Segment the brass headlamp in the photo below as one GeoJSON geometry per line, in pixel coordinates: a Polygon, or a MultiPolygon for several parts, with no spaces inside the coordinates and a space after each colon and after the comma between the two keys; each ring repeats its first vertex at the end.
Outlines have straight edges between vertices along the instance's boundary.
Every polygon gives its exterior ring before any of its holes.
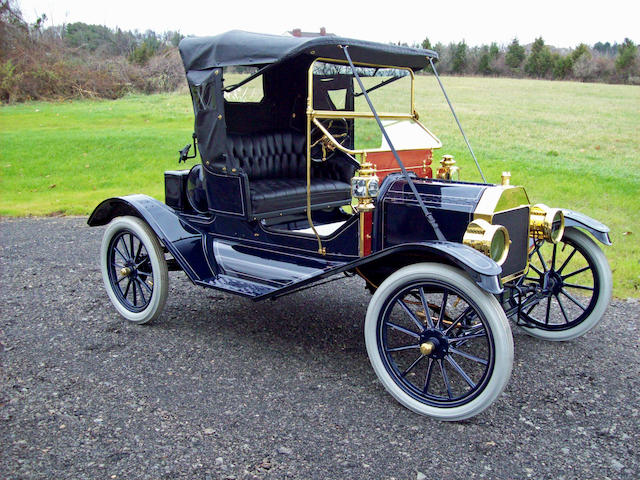
{"type": "Polygon", "coordinates": [[[507,257],[509,252],[510,240],[507,229],[501,225],[494,225],[482,219],[476,219],[469,224],[463,238],[463,243],[477,250],[493,259],[499,265],[503,264],[507,257]]]}
{"type": "Polygon", "coordinates": [[[545,240],[555,244],[562,238],[564,231],[564,215],[561,209],[551,208],[543,204],[536,204],[531,208],[529,233],[532,238],[538,240],[545,240]]]}
{"type": "Polygon", "coordinates": [[[375,206],[373,200],[379,194],[379,179],[375,174],[375,170],[372,164],[365,161],[358,172],[358,176],[353,177],[351,181],[351,195],[358,200],[357,209],[362,212],[374,210],[375,206]]]}

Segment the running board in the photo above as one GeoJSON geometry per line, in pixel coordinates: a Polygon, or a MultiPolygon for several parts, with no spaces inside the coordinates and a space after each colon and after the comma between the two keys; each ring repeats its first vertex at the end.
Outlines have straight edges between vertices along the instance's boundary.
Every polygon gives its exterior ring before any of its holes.
{"type": "Polygon", "coordinates": [[[260,297],[271,294],[279,288],[247,280],[226,275],[219,275],[219,276],[196,283],[203,286],[217,289],[252,298],[260,297]]]}
{"type": "Polygon", "coordinates": [[[269,296],[277,291],[319,276],[343,264],[341,262],[329,261],[325,259],[307,257],[233,242],[215,239],[208,245],[213,251],[213,257],[220,273],[214,277],[196,282],[201,285],[222,290],[252,298],[257,300],[269,296]]]}

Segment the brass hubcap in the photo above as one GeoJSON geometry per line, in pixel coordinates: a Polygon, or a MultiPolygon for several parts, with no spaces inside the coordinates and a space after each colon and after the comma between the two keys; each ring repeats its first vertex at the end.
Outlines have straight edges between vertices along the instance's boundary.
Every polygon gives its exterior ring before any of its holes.
{"type": "Polygon", "coordinates": [[[123,267],[120,271],[121,275],[124,276],[129,276],[131,272],[131,269],[128,267],[123,267]]]}
{"type": "Polygon", "coordinates": [[[430,341],[429,341],[422,343],[420,346],[420,351],[422,355],[428,355],[432,353],[435,347],[435,345],[430,341]]]}

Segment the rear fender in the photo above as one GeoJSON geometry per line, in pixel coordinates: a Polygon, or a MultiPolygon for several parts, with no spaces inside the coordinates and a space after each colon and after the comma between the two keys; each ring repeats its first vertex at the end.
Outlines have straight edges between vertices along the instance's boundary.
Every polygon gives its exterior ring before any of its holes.
{"type": "Polygon", "coordinates": [[[215,266],[210,266],[204,249],[202,233],[179,218],[175,211],[163,203],[146,195],[137,194],[127,196],[110,198],[100,203],[92,213],[87,222],[89,226],[98,226],[107,224],[116,217],[129,215],[139,217],[147,223],[162,243],[191,280],[195,282],[214,276],[215,266]]]}
{"type": "Polygon", "coordinates": [[[356,262],[358,267],[366,265],[375,267],[376,262],[394,263],[398,260],[405,260],[407,256],[416,256],[421,261],[434,261],[449,264],[464,270],[483,290],[493,294],[500,294],[503,290],[500,278],[502,270],[498,264],[488,257],[469,246],[459,243],[436,240],[424,242],[398,245],[378,252],[356,262]]]}
{"type": "Polygon", "coordinates": [[[598,221],[588,216],[581,213],[566,209],[562,209],[565,219],[565,227],[577,227],[586,230],[604,245],[611,246],[612,244],[609,234],[610,228],[598,221]]]}

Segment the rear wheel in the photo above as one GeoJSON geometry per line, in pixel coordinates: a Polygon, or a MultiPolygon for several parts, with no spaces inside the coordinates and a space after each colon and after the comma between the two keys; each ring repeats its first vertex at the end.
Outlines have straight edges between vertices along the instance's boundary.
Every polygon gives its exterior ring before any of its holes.
{"type": "Polygon", "coordinates": [[[502,392],[509,380],[513,359],[513,343],[510,328],[502,308],[493,296],[483,291],[463,272],[450,266],[431,263],[421,263],[400,269],[383,282],[373,296],[368,308],[365,324],[365,341],[371,364],[383,385],[401,404],[417,413],[445,420],[460,420],[476,415],[488,407],[502,392]]]}
{"type": "Polygon", "coordinates": [[[533,287],[531,295],[542,295],[542,299],[531,307],[522,309],[520,320],[530,326],[522,327],[527,334],[550,341],[564,341],[573,339],[583,335],[596,326],[602,318],[611,298],[612,290],[611,272],[604,253],[588,235],[575,228],[567,228],[561,240],[556,245],[545,242],[536,245],[530,255],[530,270],[520,283],[524,286],[533,287]]]}
{"type": "Polygon", "coordinates": [[[117,218],[111,222],[104,233],[101,251],[101,263],[103,280],[110,299],[118,312],[129,321],[138,324],[149,322],[159,316],[166,301],[168,290],[168,269],[162,248],[156,236],[146,223],[135,217],[127,216],[117,218]]]}

